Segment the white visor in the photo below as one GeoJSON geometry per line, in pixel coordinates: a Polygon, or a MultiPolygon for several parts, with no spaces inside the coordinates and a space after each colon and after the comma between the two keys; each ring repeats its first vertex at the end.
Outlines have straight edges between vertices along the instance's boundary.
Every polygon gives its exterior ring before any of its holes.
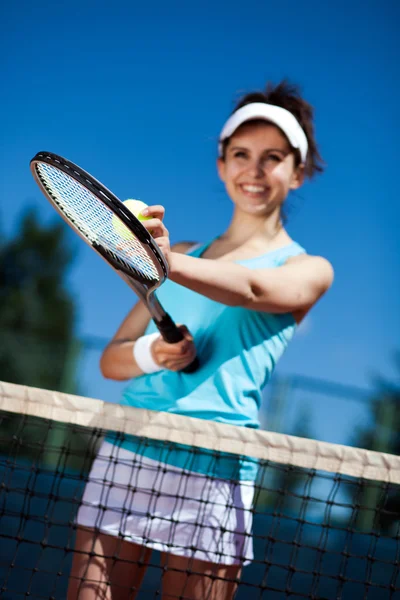
{"type": "Polygon", "coordinates": [[[222,142],[231,136],[240,125],[250,120],[263,119],[272,123],[281,129],[288,139],[292,147],[299,150],[302,162],[305,163],[308,149],[308,143],[304,131],[297,120],[291,112],[281,107],[259,102],[246,105],[234,112],[224,125],[219,138],[219,156],[222,156],[223,145],[222,142]]]}

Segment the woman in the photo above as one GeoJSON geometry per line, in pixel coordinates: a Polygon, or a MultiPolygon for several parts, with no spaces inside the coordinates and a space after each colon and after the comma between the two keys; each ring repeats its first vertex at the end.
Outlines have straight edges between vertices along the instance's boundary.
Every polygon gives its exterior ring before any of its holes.
{"type": "MultiPolygon", "coordinates": [[[[225,232],[207,244],[180,243],[171,249],[162,206],[151,206],[142,213],[152,218],[143,223],[152,233],[170,265],[170,278],[158,292],[165,309],[186,324],[182,343],[166,344],[157,332],[145,307],[139,303],[130,311],[100,359],[103,376],[117,380],[131,380],[122,398],[125,404],[243,426],[257,427],[262,390],[298,325],[332,283],[333,269],[326,259],[310,255],[289,236],[283,225],[283,208],[287,196],[322,169],[313,129],[313,110],[294,87],[284,81],[275,87],[269,84],[264,93],[251,93],[243,98],[225,124],[219,137],[218,173],[233,204],[233,219],[225,232]],[[183,374],[182,369],[191,363],[197,353],[202,367],[194,374],[183,374]]],[[[144,445],[134,436],[121,441],[109,434],[93,466],[78,517],[77,539],[68,598],[82,600],[135,598],[154,547],[162,552],[164,600],[175,598],[227,600],[233,597],[243,565],[252,560],[251,515],[256,463],[226,454],[217,457],[208,451],[193,456],[185,446],[164,447],[156,442],[144,445]],[[186,493],[178,494],[184,476],[186,493]],[[171,500],[175,495],[179,498],[179,508],[171,500]]]]}

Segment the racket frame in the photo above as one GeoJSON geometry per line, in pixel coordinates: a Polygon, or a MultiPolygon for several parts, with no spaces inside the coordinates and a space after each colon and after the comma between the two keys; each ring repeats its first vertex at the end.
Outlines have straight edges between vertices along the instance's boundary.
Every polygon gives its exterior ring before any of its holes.
{"type": "MultiPolygon", "coordinates": [[[[156,325],[166,342],[175,343],[183,340],[183,334],[159,302],[155,292],[168,276],[168,265],[160,249],[148,231],[142,224],[116,196],[100,182],[87,172],[70,161],[54,153],[40,151],[30,160],[30,169],[35,180],[42,192],[65,222],[78,234],[83,241],[92,247],[95,251],[131,288],[147,307],[156,325]],[[95,196],[98,201],[103,202],[124,224],[137,238],[141,242],[157,271],[159,276],[158,280],[149,281],[145,280],[138,282],[131,275],[128,268],[118,261],[112,259],[107,251],[101,244],[91,241],[63,211],[58,205],[51,192],[44,184],[38,174],[36,164],[44,163],[57,169],[73,179],[95,196]],[[103,253],[100,248],[104,248],[104,255],[103,253]]],[[[182,371],[186,372],[192,372],[198,368],[198,358],[194,362],[182,371]]]]}

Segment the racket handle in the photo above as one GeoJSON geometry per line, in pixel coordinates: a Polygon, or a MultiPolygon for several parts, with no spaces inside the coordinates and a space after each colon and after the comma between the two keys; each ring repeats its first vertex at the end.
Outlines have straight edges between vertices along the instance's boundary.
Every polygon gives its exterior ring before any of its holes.
{"type": "Polygon", "coordinates": [[[200,363],[198,357],[196,356],[194,360],[188,366],[181,370],[184,372],[187,373],[192,373],[198,370],[200,363]]]}
{"type": "Polygon", "coordinates": [[[184,338],[182,331],[178,328],[174,322],[168,314],[166,314],[159,320],[155,321],[156,324],[164,340],[168,343],[177,343],[183,340],[184,338]]]}
{"type": "MultiPolygon", "coordinates": [[[[164,340],[169,343],[177,343],[183,340],[184,338],[182,331],[178,328],[174,322],[168,314],[165,314],[161,320],[156,321],[156,324],[164,340]]],[[[192,373],[196,371],[200,365],[198,357],[196,357],[193,362],[183,369],[181,370],[186,373],[192,373]]]]}

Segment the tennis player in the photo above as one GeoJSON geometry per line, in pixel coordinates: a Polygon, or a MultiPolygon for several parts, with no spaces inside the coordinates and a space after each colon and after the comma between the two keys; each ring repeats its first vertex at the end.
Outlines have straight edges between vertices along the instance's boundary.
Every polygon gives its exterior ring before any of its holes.
{"type": "MultiPolygon", "coordinates": [[[[170,266],[170,278],[159,290],[160,300],[170,314],[183,323],[184,341],[169,345],[160,337],[145,307],[139,303],[130,312],[103,353],[100,365],[105,378],[129,381],[121,402],[129,405],[247,427],[257,428],[262,391],[300,322],[332,284],[333,269],[325,258],[310,255],[285,231],[283,211],[287,195],[323,169],[314,135],[312,107],[302,98],[297,87],[284,82],[275,86],[268,84],[265,92],[246,94],[225,123],[219,137],[217,170],[233,206],[233,217],[226,231],[206,244],[180,243],[171,249],[162,206],[149,206],[145,214],[153,218],[144,222],[162,250],[170,266]],[[201,367],[195,374],[184,374],[181,370],[192,362],[197,353],[201,367]]],[[[192,451],[187,446],[155,443],[130,436],[122,440],[109,433],[94,463],[77,518],[78,528],[68,599],[91,600],[98,599],[117,600],[136,598],[153,548],[161,551],[163,571],[163,599],[228,600],[234,596],[243,566],[253,559],[251,529],[256,461],[231,455],[192,451]]]]}

